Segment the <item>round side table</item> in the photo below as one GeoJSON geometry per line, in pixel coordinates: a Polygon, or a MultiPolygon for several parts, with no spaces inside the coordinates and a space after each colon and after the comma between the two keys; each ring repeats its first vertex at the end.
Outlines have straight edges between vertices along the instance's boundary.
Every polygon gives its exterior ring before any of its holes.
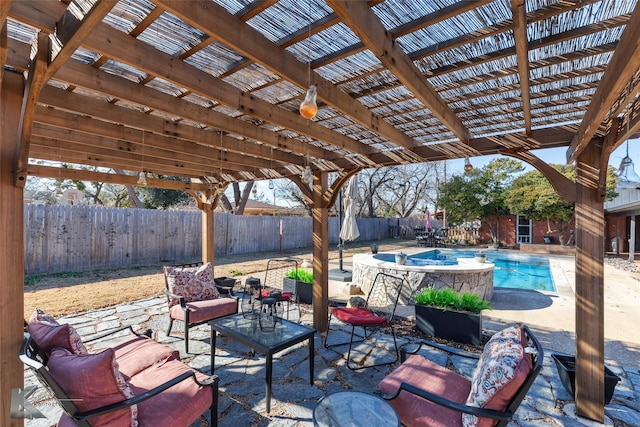
{"type": "Polygon", "coordinates": [[[320,399],[314,408],[312,417],[314,426],[319,427],[369,427],[380,426],[391,427],[395,426],[400,427],[400,420],[395,410],[390,404],[380,397],[367,393],[355,391],[344,391],[330,394],[320,399]]]}

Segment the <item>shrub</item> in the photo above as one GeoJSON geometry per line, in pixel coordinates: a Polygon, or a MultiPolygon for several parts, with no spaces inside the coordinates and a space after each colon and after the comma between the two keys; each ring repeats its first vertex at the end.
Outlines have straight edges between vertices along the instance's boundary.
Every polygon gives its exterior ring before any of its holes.
{"type": "Polygon", "coordinates": [[[310,284],[314,283],[313,282],[313,272],[303,268],[299,268],[290,270],[286,273],[286,277],[292,279],[310,284]]]}
{"type": "Polygon", "coordinates": [[[492,309],[488,301],[482,299],[476,294],[466,292],[460,293],[450,288],[437,289],[428,287],[423,289],[419,292],[413,295],[412,298],[416,304],[425,305],[450,310],[465,311],[473,313],[478,313],[482,310],[488,309],[492,309]]]}

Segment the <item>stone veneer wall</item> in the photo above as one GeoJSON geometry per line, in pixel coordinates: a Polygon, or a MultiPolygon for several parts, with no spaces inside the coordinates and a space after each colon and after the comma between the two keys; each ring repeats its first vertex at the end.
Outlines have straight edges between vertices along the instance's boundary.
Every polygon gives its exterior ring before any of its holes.
{"type": "Polygon", "coordinates": [[[368,265],[363,263],[353,262],[353,282],[359,285],[366,296],[377,273],[382,272],[397,276],[405,276],[409,284],[409,288],[404,287],[398,303],[407,305],[412,304],[411,295],[426,287],[442,288],[449,287],[459,292],[467,292],[474,293],[486,300],[490,300],[493,295],[493,270],[456,272],[452,271],[423,271],[405,269],[392,263],[383,263],[386,265],[368,265]]]}

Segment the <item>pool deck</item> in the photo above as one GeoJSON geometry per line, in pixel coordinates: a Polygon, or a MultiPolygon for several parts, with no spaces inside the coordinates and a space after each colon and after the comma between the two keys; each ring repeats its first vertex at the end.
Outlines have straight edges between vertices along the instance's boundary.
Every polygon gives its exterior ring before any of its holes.
{"type": "MultiPolygon", "coordinates": [[[[510,288],[494,288],[494,293],[491,303],[494,309],[483,313],[484,329],[498,330],[496,323],[524,322],[536,332],[545,348],[569,354],[575,354],[575,270],[574,257],[566,256],[550,255],[550,266],[556,288],[556,292],[544,291],[521,290],[510,288]]],[[[640,283],[637,276],[605,264],[605,363],[640,368],[640,299],[640,283]]],[[[330,281],[329,292],[330,296],[345,294],[345,282],[330,281]]],[[[413,306],[404,306],[398,308],[398,314],[404,317],[413,316],[413,306]]],[[[426,248],[403,248],[407,254],[424,252],[426,248]]],[[[344,269],[351,270],[351,259],[347,258],[344,262],[344,269]]],[[[330,268],[336,268],[335,262],[331,261],[330,268]]]]}

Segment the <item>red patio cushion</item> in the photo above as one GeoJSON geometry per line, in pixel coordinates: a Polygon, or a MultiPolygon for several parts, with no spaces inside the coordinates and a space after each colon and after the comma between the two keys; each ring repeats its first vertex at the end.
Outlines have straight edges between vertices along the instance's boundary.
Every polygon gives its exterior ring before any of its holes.
{"type": "Polygon", "coordinates": [[[387,323],[387,319],[376,315],[367,309],[351,307],[338,307],[332,309],[332,312],[335,317],[344,322],[356,325],[379,325],[387,323]]]}
{"type": "Polygon", "coordinates": [[[56,347],[64,348],[75,354],[88,354],[88,352],[75,328],[67,324],[60,324],[49,314],[37,308],[36,308],[30,317],[28,323],[28,330],[32,338],[40,349],[48,355],[50,355],[52,350],[56,347]]]}
{"type": "MultiPolygon", "coordinates": [[[[279,301],[290,301],[293,295],[293,292],[286,291],[282,291],[280,296],[279,301]]],[[[269,298],[270,294],[273,290],[269,289],[262,289],[261,292],[261,298],[269,298]]]]}
{"type": "MultiPolygon", "coordinates": [[[[188,302],[208,300],[219,296],[213,277],[213,272],[211,263],[206,263],[201,266],[195,267],[187,267],[165,266],[164,271],[167,281],[169,291],[174,294],[185,297],[185,301],[188,302]]],[[[170,306],[176,305],[180,302],[175,299],[171,299],[170,306]]]]}
{"type": "Polygon", "coordinates": [[[180,360],[180,355],[179,351],[167,345],[159,343],[147,337],[142,337],[136,336],[136,337],[125,339],[114,346],[110,347],[115,352],[115,356],[119,366],[120,373],[127,379],[156,363],[165,359],[174,360],[180,360]]]}
{"type": "MultiPolygon", "coordinates": [[[[385,393],[395,393],[403,382],[413,385],[419,388],[455,402],[464,403],[469,393],[471,385],[470,381],[464,377],[433,362],[419,355],[412,355],[389,375],[378,384],[377,388],[385,393]]],[[[403,390],[396,399],[388,401],[397,411],[403,425],[410,427],[418,426],[431,427],[456,427],[462,425],[460,413],[443,407],[427,400],[407,392],[403,390]]]]}
{"type": "MultiPolygon", "coordinates": [[[[208,320],[236,313],[237,309],[236,299],[220,297],[205,301],[189,302],[186,305],[190,312],[189,324],[199,323],[208,320]]],[[[184,312],[180,305],[175,305],[170,308],[169,314],[171,318],[185,321],[184,320],[184,312]]]]}

